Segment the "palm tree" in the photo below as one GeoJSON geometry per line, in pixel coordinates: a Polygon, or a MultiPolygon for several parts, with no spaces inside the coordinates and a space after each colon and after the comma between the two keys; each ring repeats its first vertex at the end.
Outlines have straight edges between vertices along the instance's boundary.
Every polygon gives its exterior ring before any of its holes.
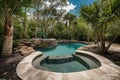
{"type": "Polygon", "coordinates": [[[16,14],[20,14],[22,11],[23,4],[28,4],[26,3],[32,1],[30,0],[24,0],[26,1],[21,0],[17,1],[19,0],[15,1],[17,0],[4,0],[0,1],[0,11],[2,16],[1,15],[0,17],[3,17],[2,18],[4,22],[4,38],[2,50],[2,54],[0,55],[5,56],[7,56],[12,54],[12,50],[13,38],[13,18],[16,14]]]}
{"type": "Polygon", "coordinates": [[[74,22],[76,18],[76,16],[74,14],[68,13],[66,15],[65,13],[64,19],[66,22],[66,34],[68,41],[70,38],[69,36],[70,32],[70,28],[71,26],[74,22]]]}
{"type": "MultiPolygon", "coordinates": [[[[106,1],[101,0],[100,2],[95,2],[94,4],[87,6],[82,7],[80,13],[81,11],[81,16],[90,24],[92,24],[92,28],[96,36],[98,36],[98,40],[100,40],[100,46],[99,44],[100,51],[104,52],[108,52],[108,50],[111,44],[111,41],[110,43],[106,48],[105,41],[105,36],[107,32],[107,29],[109,25],[109,23],[113,22],[120,17],[120,6],[119,8],[120,4],[120,1],[118,0],[111,1],[111,2],[106,0],[106,1]]],[[[112,43],[114,39],[115,41],[115,37],[112,41],[112,43]]]]}

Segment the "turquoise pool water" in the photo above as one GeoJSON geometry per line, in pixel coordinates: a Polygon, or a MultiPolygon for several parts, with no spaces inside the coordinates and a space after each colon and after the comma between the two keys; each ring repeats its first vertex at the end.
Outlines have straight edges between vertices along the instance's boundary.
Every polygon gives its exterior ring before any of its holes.
{"type": "Polygon", "coordinates": [[[101,65],[99,61],[93,57],[86,54],[82,54],[78,53],[80,54],[74,53],[76,54],[71,54],[73,55],[67,57],[63,56],[65,57],[58,56],[60,57],[54,56],[44,57],[42,60],[42,57],[39,57],[34,60],[32,64],[33,64],[33,66],[39,69],[41,69],[54,72],[59,72],[63,73],[76,72],[81,71],[88,70],[100,67],[101,65]]]}
{"type": "Polygon", "coordinates": [[[78,49],[76,48],[78,48],[87,44],[75,43],[57,43],[59,44],[55,47],[51,48],[42,48],[36,49],[43,52],[43,54],[47,54],[45,55],[44,55],[41,57],[36,58],[33,62],[33,64],[32,62],[33,66],[39,69],[40,69],[56,72],[66,73],[73,72],[82,71],[92,69],[97,68],[101,65],[99,61],[93,57],[86,54],[80,54],[80,53],[78,54],[74,52],[78,49]]]}
{"type": "Polygon", "coordinates": [[[49,48],[39,48],[35,50],[40,51],[41,51],[45,54],[51,56],[65,56],[75,53],[75,52],[77,49],[78,48],[87,44],[77,43],[57,43],[59,44],[55,47],[49,48]]]}
{"type": "MultiPolygon", "coordinates": [[[[74,59],[70,61],[63,61],[63,63],[59,62],[49,62],[49,60],[48,60],[42,64],[42,66],[47,68],[51,71],[56,72],[60,72],[64,73],[73,72],[81,71],[91,69],[89,68],[85,65],[83,64],[79,61],[75,59],[74,59]]],[[[57,61],[57,60],[56,59],[56,61],[57,61]]]]}

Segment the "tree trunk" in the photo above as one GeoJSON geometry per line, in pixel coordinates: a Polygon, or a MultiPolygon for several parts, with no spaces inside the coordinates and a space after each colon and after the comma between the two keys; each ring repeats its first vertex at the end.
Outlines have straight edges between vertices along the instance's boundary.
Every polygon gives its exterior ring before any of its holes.
{"type": "Polygon", "coordinates": [[[7,21],[6,19],[4,27],[5,34],[4,32],[4,40],[2,49],[2,53],[1,56],[8,56],[12,54],[12,50],[13,38],[13,26],[11,25],[11,21],[7,21]]]}
{"type": "Polygon", "coordinates": [[[102,38],[102,41],[100,43],[100,51],[104,53],[108,52],[106,50],[106,49],[104,40],[102,38]]]}
{"type": "Polygon", "coordinates": [[[66,33],[65,33],[66,35],[66,39],[68,39],[68,31],[67,24],[67,20],[66,23],[66,33]]]}
{"type": "Polygon", "coordinates": [[[102,32],[102,29],[101,29],[99,34],[100,40],[100,47],[99,45],[100,49],[100,52],[104,53],[108,52],[106,50],[105,43],[104,36],[102,32]]]}
{"type": "Polygon", "coordinates": [[[24,20],[23,25],[24,29],[23,36],[24,38],[28,38],[27,32],[28,32],[27,19],[27,15],[26,17],[27,12],[27,8],[25,6],[25,16],[23,22],[24,20]]]}
{"type": "Polygon", "coordinates": [[[28,38],[27,32],[28,32],[27,28],[28,30],[27,26],[26,22],[27,21],[23,22],[24,32],[23,31],[23,36],[24,38],[28,38]]]}
{"type": "Polygon", "coordinates": [[[115,36],[112,40],[108,45],[106,48],[107,52],[114,41],[115,41],[118,36],[115,36]]]}

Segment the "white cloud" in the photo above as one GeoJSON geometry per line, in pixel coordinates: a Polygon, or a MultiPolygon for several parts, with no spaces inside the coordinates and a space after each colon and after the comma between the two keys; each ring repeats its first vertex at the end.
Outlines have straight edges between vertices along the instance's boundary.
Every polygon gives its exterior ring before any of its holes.
{"type": "Polygon", "coordinates": [[[67,2],[67,6],[64,6],[63,9],[67,11],[65,12],[69,12],[69,11],[74,9],[74,8],[77,6],[72,4],[72,3],[67,2]]]}
{"type": "Polygon", "coordinates": [[[55,9],[60,10],[63,8],[60,6],[59,6],[55,9]]]}
{"type": "Polygon", "coordinates": [[[72,10],[75,10],[73,9],[77,6],[75,5],[74,5],[71,3],[67,2],[67,6],[59,6],[58,5],[57,10],[61,10],[62,9],[67,11],[65,12],[68,12],[72,10]]]}
{"type": "Polygon", "coordinates": [[[30,12],[27,12],[27,15],[30,15],[30,12]]]}
{"type": "MultiPolygon", "coordinates": [[[[73,9],[77,6],[73,4],[68,1],[67,4],[67,6],[59,6],[58,5],[57,10],[61,10],[62,9],[67,11],[65,12],[68,12],[72,10],[75,10],[73,9]]],[[[47,6],[48,7],[52,4],[48,1],[45,1],[45,3],[47,6]]],[[[54,4],[55,4],[55,3],[54,2],[54,4]]]]}
{"type": "Polygon", "coordinates": [[[47,6],[48,7],[52,4],[48,1],[45,2],[45,3],[47,6]]]}

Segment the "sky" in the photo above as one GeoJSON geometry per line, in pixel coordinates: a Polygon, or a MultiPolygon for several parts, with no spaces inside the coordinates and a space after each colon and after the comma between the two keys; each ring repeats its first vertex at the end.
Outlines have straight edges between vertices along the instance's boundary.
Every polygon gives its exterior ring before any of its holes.
{"type": "MultiPolygon", "coordinates": [[[[80,13],[80,9],[82,5],[87,5],[91,4],[97,0],[68,0],[67,5],[68,6],[58,6],[57,9],[59,10],[64,9],[62,10],[66,10],[66,14],[68,12],[70,12],[74,14],[78,17],[79,17],[80,13]]],[[[50,2],[46,1],[45,3],[48,7],[52,4],[50,2]]],[[[31,13],[28,12],[27,14],[29,15],[31,13]]],[[[32,13],[34,10],[31,10],[32,13]]],[[[44,7],[45,6],[41,7],[44,8],[44,7]]]]}
{"type": "Polygon", "coordinates": [[[79,17],[80,11],[81,6],[84,5],[88,5],[94,3],[95,0],[69,0],[69,6],[68,11],[73,13],[74,14],[78,17],[79,17]]]}

